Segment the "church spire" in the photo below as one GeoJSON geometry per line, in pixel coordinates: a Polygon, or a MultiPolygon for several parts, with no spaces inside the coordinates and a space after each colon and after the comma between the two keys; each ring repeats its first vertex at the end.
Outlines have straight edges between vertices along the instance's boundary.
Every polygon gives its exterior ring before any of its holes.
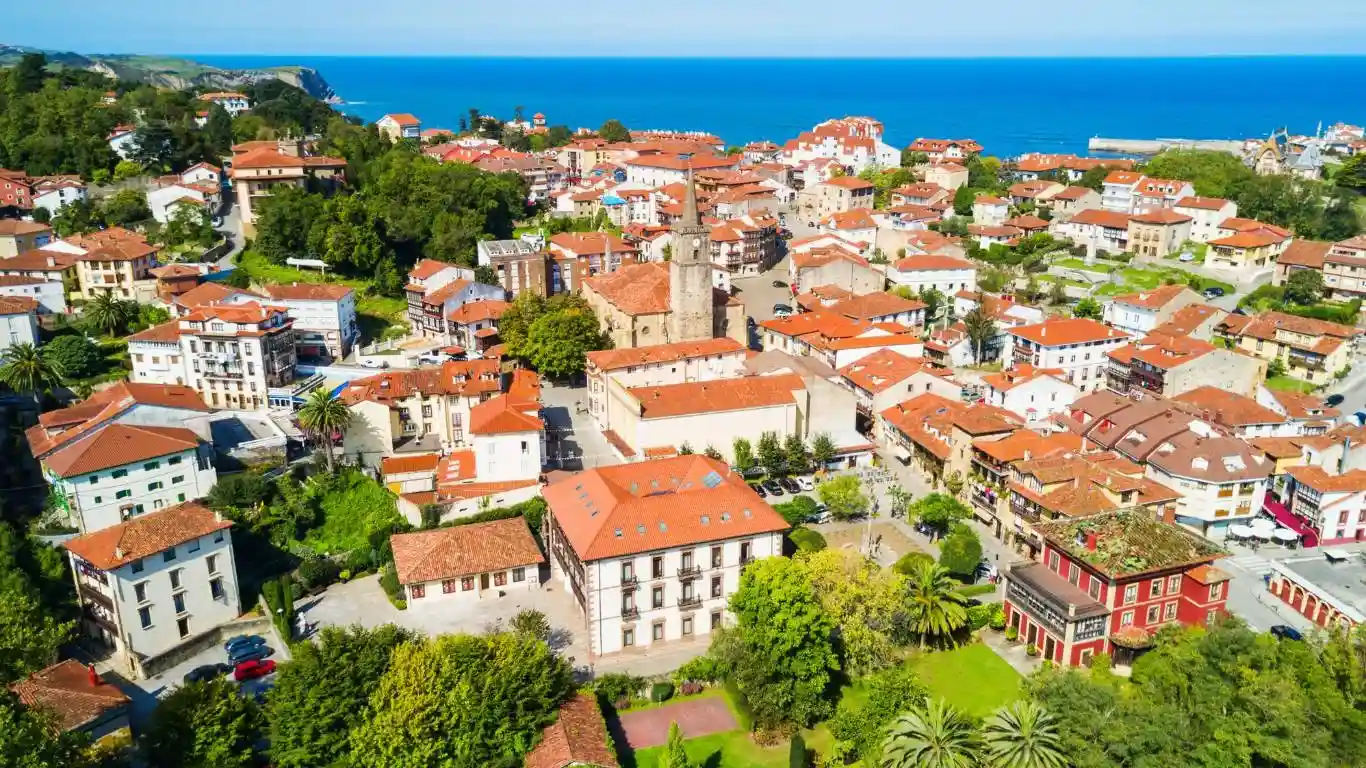
{"type": "Polygon", "coordinates": [[[683,212],[679,222],[684,225],[700,225],[694,174],[690,162],[687,173],[685,200],[683,212]]]}

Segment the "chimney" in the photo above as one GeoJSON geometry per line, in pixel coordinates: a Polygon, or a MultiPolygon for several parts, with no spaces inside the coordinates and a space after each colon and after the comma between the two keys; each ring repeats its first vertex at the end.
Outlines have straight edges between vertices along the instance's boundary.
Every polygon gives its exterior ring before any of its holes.
{"type": "Polygon", "coordinates": [[[1338,475],[1346,474],[1349,455],[1351,447],[1351,441],[1350,437],[1344,437],[1342,448],[1343,448],[1342,455],[1339,461],[1338,470],[1338,475]]]}
{"type": "Polygon", "coordinates": [[[1170,525],[1175,525],[1175,506],[1169,505],[1164,507],[1161,514],[1161,521],[1170,525]]]}
{"type": "Polygon", "coordinates": [[[103,684],[103,683],[93,664],[88,664],[86,667],[89,684],[93,687],[97,687],[103,684]]]}
{"type": "Polygon", "coordinates": [[[53,269],[56,265],[55,261],[55,257],[49,254],[46,258],[46,266],[53,269]]]}
{"type": "Polygon", "coordinates": [[[114,553],[116,559],[123,559],[125,555],[125,551],[120,547],[116,546],[114,553]]]}
{"type": "Polygon", "coordinates": [[[1094,532],[1089,532],[1086,536],[1085,544],[1087,551],[1095,551],[1097,548],[1098,538],[1098,534],[1094,532]]]}

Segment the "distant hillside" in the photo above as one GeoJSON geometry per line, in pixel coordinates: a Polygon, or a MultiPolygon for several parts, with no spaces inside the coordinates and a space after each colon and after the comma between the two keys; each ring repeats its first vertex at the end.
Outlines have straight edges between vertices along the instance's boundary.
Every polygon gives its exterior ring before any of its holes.
{"type": "Polygon", "coordinates": [[[310,68],[293,66],[246,70],[224,70],[181,58],[137,55],[76,54],[0,44],[0,67],[13,66],[24,53],[44,53],[53,68],[76,68],[94,71],[121,79],[180,89],[193,88],[236,88],[267,79],[278,79],[303,90],[318,99],[336,101],[336,94],[318,72],[310,68]]]}

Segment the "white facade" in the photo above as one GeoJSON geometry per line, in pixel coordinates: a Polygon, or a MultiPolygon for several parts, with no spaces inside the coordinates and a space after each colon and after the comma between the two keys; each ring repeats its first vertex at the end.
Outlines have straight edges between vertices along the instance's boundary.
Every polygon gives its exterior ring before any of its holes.
{"type": "Polygon", "coordinates": [[[1038,368],[1054,368],[1063,370],[1062,378],[1072,383],[1084,393],[1105,387],[1108,352],[1127,342],[1128,337],[1123,335],[1112,339],[1051,345],[1043,345],[1008,333],[1003,355],[1004,365],[1007,369],[1026,363],[1038,368]]]}
{"type": "Polygon", "coordinates": [[[1105,209],[1123,213],[1133,213],[1136,188],[1142,177],[1135,174],[1126,174],[1123,181],[1104,181],[1101,193],[1101,206],[1105,209]]]}
{"type": "Polygon", "coordinates": [[[108,571],[99,570],[73,553],[71,558],[77,589],[92,590],[114,604],[113,612],[97,601],[81,598],[89,612],[116,626],[117,634],[86,620],[87,633],[102,639],[124,654],[146,657],[159,655],[195,637],[237,618],[240,613],[239,590],[230,531],[220,530],[108,571]]]}
{"type": "Polygon", "coordinates": [[[642,417],[625,409],[612,414],[613,429],[636,453],[639,459],[647,448],[670,446],[677,448],[686,443],[699,453],[709,446],[717,449],[728,462],[734,460],[733,445],[738,437],[753,441],[764,432],[775,432],[781,440],[792,434],[800,434],[798,406],[794,401],[781,405],[759,406],[727,411],[710,411],[658,418],[642,417]]]}
{"type": "Polygon", "coordinates": [[[206,94],[201,99],[221,106],[233,118],[250,109],[250,102],[244,94],[227,93],[219,94],[206,94]]]}
{"type": "Polygon", "coordinates": [[[1219,225],[1229,218],[1237,217],[1237,203],[1231,201],[1223,201],[1223,205],[1219,208],[1187,206],[1178,204],[1172,208],[1177,213],[1187,216],[1192,219],[1190,239],[1196,242],[1205,243],[1223,236],[1219,232],[1219,225]]]}
{"type": "Polygon", "coordinates": [[[67,307],[63,285],[60,281],[48,281],[41,278],[32,278],[33,282],[28,284],[0,285],[0,296],[21,297],[35,299],[41,307],[40,312],[55,314],[66,314],[67,307]]]}
{"type": "Polygon", "coordinates": [[[544,432],[539,431],[503,433],[489,435],[475,434],[472,438],[472,449],[475,455],[477,482],[501,482],[538,479],[542,469],[544,432]]]}
{"type": "Polygon", "coordinates": [[[1259,479],[1216,483],[1197,478],[1186,477],[1150,463],[1146,467],[1146,476],[1182,494],[1177,501],[1176,519],[1178,523],[1203,535],[1222,539],[1227,527],[1232,524],[1246,524],[1262,510],[1267,487],[1266,479],[1259,479]]]}
{"type": "Polygon", "coordinates": [[[1030,423],[1046,421],[1054,414],[1065,412],[1081,395],[1081,389],[1077,386],[1049,375],[1039,375],[1027,381],[1003,390],[989,385],[983,398],[988,404],[1003,408],[1025,419],[1030,423]]]}
{"type": "MultiPolygon", "coordinates": [[[[725,621],[727,600],[739,588],[742,560],[782,555],[782,534],[768,533],[745,538],[702,543],[691,547],[670,549],[626,557],[585,562],[587,575],[591,641],[596,653],[607,654],[634,648],[646,648],[656,643],[707,637],[725,621]],[[635,586],[623,589],[623,576],[635,578],[635,586]],[[680,568],[686,574],[697,575],[680,578],[680,568]]],[[[553,569],[559,571],[559,564],[552,557],[553,569]]]]}
{"type": "Polygon", "coordinates": [[[1132,334],[1143,336],[1149,333],[1160,324],[1158,316],[1160,311],[1159,307],[1143,307],[1121,302],[1116,300],[1111,300],[1104,305],[1103,312],[1103,320],[1106,324],[1132,334]]]}
{"type": "Polygon", "coordinates": [[[117,131],[107,140],[112,151],[116,153],[120,158],[126,160],[131,158],[134,149],[135,141],[135,133],[130,130],[122,132],[117,131]]]}
{"type": "Polygon", "coordinates": [[[717,354],[655,362],[604,371],[589,371],[588,386],[589,409],[600,431],[610,429],[607,403],[610,391],[640,387],[665,385],[733,378],[743,375],[747,352],[744,348],[717,354]]]}
{"type": "Polygon", "coordinates": [[[165,224],[172,220],[180,206],[188,204],[182,201],[187,198],[195,201],[202,207],[206,202],[206,196],[202,191],[179,185],[171,185],[153,190],[147,193],[147,200],[154,219],[160,223],[165,224]]]}
{"type": "Polygon", "coordinates": [[[177,385],[185,385],[185,367],[183,355],[178,338],[173,341],[130,340],[128,347],[129,358],[133,366],[128,380],[138,383],[177,385]]]}
{"type": "Polygon", "coordinates": [[[206,496],[216,483],[217,476],[208,447],[197,450],[188,450],[126,464],[109,467],[99,471],[64,477],[49,472],[46,478],[55,492],[65,497],[71,522],[83,532],[94,532],[114,525],[141,514],[206,496]]]}
{"type": "Polygon", "coordinates": [[[539,568],[534,564],[478,574],[473,574],[447,579],[441,579],[403,585],[409,612],[423,612],[435,610],[451,610],[458,604],[474,602],[486,596],[497,597],[501,591],[513,596],[523,592],[535,592],[540,585],[539,568]]]}
{"type": "Polygon", "coordinates": [[[318,300],[274,297],[271,302],[276,305],[284,306],[292,319],[297,347],[324,346],[331,350],[334,357],[345,357],[359,338],[355,294],[352,290],[337,300],[326,299],[318,300]]]}
{"type": "Polygon", "coordinates": [[[1009,217],[1009,203],[1003,200],[980,200],[973,203],[973,221],[978,224],[988,226],[1001,226],[1009,217]]]}
{"type": "Polygon", "coordinates": [[[969,262],[962,262],[966,266],[941,269],[927,269],[909,266],[917,260],[915,256],[892,265],[885,274],[892,287],[905,287],[918,294],[926,289],[933,288],[948,296],[961,291],[977,292],[976,268],[969,262]],[[901,264],[907,264],[908,268],[902,269],[901,264]]]}
{"type": "Polygon", "coordinates": [[[36,314],[32,311],[7,314],[0,314],[0,353],[16,344],[27,344],[36,345],[39,338],[37,319],[36,314]]]}
{"type": "Polygon", "coordinates": [[[54,216],[66,206],[72,203],[88,199],[88,192],[85,186],[64,183],[60,183],[46,191],[36,195],[33,199],[33,207],[46,209],[54,216]]]}

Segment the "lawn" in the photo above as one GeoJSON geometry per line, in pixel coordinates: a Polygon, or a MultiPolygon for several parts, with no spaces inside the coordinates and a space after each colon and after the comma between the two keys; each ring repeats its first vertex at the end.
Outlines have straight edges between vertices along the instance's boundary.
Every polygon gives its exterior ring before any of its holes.
{"type": "Polygon", "coordinates": [[[396,508],[396,498],[377,482],[358,472],[342,474],[336,481],[339,485],[324,496],[321,505],[322,525],[307,532],[303,544],[319,554],[335,554],[368,546],[368,538],[371,532],[401,520],[396,508]]]}
{"type": "Polygon", "coordinates": [[[1114,267],[1110,265],[1101,263],[1094,263],[1088,266],[1083,259],[1072,257],[1052,261],[1051,266],[1074,269],[1104,274],[1108,274],[1114,271],[1114,267]]]}
{"type": "Polygon", "coordinates": [[[1064,284],[1066,286],[1074,287],[1085,290],[1092,288],[1091,284],[1081,281],[1048,275],[1038,275],[1037,280],[1044,283],[1052,283],[1056,282],[1064,284]]]}
{"type": "Polygon", "coordinates": [[[368,341],[406,331],[405,319],[407,308],[406,299],[372,294],[369,280],[339,277],[335,274],[274,264],[256,252],[247,250],[237,256],[237,268],[246,272],[253,284],[302,282],[311,283],[335,283],[350,286],[357,291],[357,320],[363,340],[368,341]]]}
{"type": "Polygon", "coordinates": [[[1110,283],[1100,286],[1096,292],[1096,296],[1113,296],[1155,289],[1167,283],[1169,279],[1184,284],[1190,284],[1192,280],[1196,281],[1198,292],[1214,287],[1218,287],[1224,290],[1226,294],[1233,294],[1236,288],[1231,284],[1192,274],[1183,270],[1172,268],[1147,269],[1132,267],[1127,267],[1119,272],[1123,283],[1110,283]]]}
{"type": "Polygon", "coordinates": [[[1277,391],[1284,391],[1304,393],[1311,393],[1315,388],[1314,384],[1284,374],[1283,376],[1271,377],[1266,380],[1266,384],[1269,389],[1277,391]]]}
{"type": "MultiPolygon", "coordinates": [[[[685,748],[690,758],[695,765],[719,768],[764,768],[769,766],[785,768],[788,764],[790,746],[786,743],[768,749],[755,744],[748,733],[742,729],[685,740],[685,748]]],[[[662,745],[622,755],[622,768],[656,768],[666,747],[662,745]]]]}
{"type": "Polygon", "coordinates": [[[964,713],[976,717],[985,716],[997,708],[1020,698],[1022,678],[1010,665],[984,644],[976,643],[950,651],[924,653],[914,656],[909,662],[933,695],[943,698],[964,713]]]}

